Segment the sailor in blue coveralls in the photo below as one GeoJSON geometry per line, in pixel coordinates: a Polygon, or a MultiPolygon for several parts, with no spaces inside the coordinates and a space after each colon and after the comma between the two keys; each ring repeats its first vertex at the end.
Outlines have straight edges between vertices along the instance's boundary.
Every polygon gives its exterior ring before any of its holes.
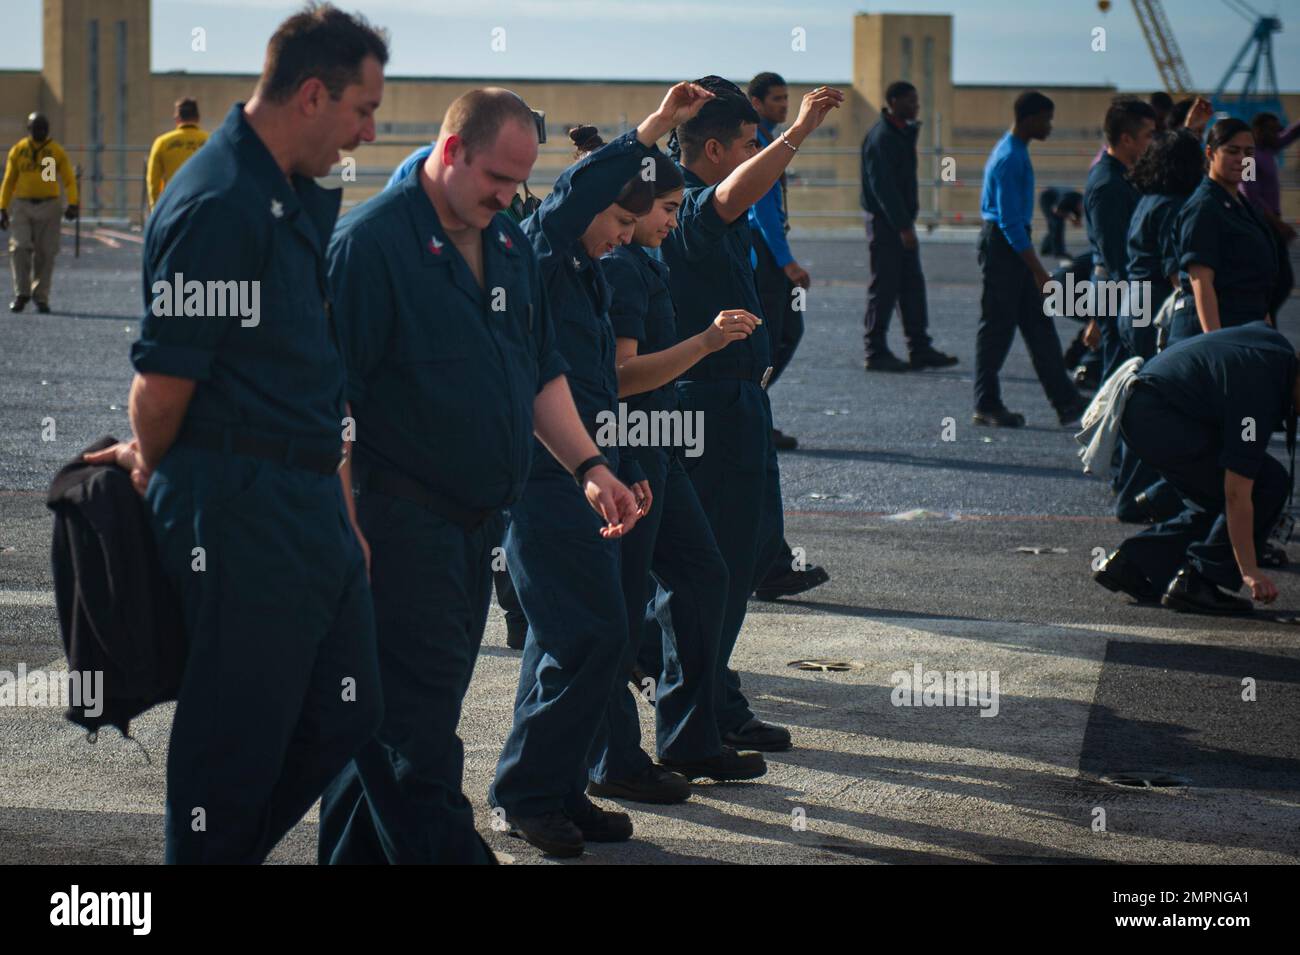
{"type": "MultiPolygon", "coordinates": [[[[778,463],[771,438],[771,413],[764,387],[771,368],[768,335],[761,325],[754,334],[700,360],[682,375],[677,386],[682,411],[703,413],[704,454],[683,461],[728,568],[729,584],[718,657],[715,711],[723,741],[739,749],[782,750],[792,745],[787,729],[757,720],[741,690],[739,676],[727,666],[745,617],[748,597],[777,557],[784,534],[778,463]]],[[[717,95],[695,117],[675,130],[686,186],[676,228],[662,244],[663,259],[669,267],[672,298],[677,306],[678,339],[690,338],[711,326],[720,312],[741,308],[761,318],[762,310],[753,276],[748,209],[775,184],[803,141],[843,99],[841,91],[820,87],[804,97],[796,123],[759,153],[756,139],[757,115],[744,92],[721,77],[707,77],[699,82],[717,95]]]]}
{"type": "MultiPolygon", "coordinates": [[[[369,547],[385,717],[378,734],[324,795],[321,816],[321,862],[478,863],[494,859],[475,829],[472,808],[462,793],[463,745],[455,732],[486,624],[494,551],[501,545],[504,509],[519,500],[534,453],[534,431],[560,456],[550,466],[563,475],[598,452],[571,404],[538,263],[523,232],[502,210],[531,171],[539,148],[532,113],[519,97],[504,88],[468,92],[448,107],[435,153],[406,177],[341,220],[330,248],[330,272],[349,371],[349,399],[357,430],[349,474],[358,490],[357,519],[369,547]]],[[[567,483],[580,509],[588,509],[576,487],[567,483]]]]}
{"type": "Polygon", "coordinates": [[[1266,451],[1273,433],[1283,426],[1289,449],[1295,449],[1295,410],[1300,404],[1296,351],[1287,338],[1261,320],[1200,335],[1174,344],[1146,363],[1138,374],[1123,413],[1121,429],[1130,447],[1177,489],[1186,506],[1181,513],[1126,540],[1093,577],[1104,586],[1142,600],[1160,600],[1166,607],[1185,612],[1220,614],[1251,613],[1251,601],[1234,594],[1245,584],[1254,600],[1270,604],[1279,594],[1275,585],[1259,568],[1264,545],[1287,500],[1290,484],[1287,469],[1266,451]]]}
{"type": "Polygon", "coordinates": [[[373,115],[382,97],[386,42],[364,22],[327,8],[299,14],[282,26],[268,50],[265,72],[249,104],[235,104],[222,125],[169,185],[146,225],[143,261],[146,314],[131,356],[136,373],[130,403],[135,439],[94,456],[126,466],[147,494],[163,569],[181,600],[189,645],[168,750],[165,859],[172,863],[254,863],[262,861],[378,727],[382,705],[366,569],[337,473],[343,450],[345,366],[330,319],[324,254],[340,203],[340,192],[319,188],[313,177],[327,176],[340,151],[374,139],[373,115]],[[282,61],[306,66],[290,77],[278,68],[282,61]]]}
{"type": "MultiPolygon", "coordinates": [[[[1149,306],[1153,315],[1160,311],[1165,300],[1177,292],[1178,268],[1173,220],[1201,177],[1202,158],[1199,141],[1187,129],[1158,133],[1132,171],[1130,179],[1142,194],[1131,218],[1127,240],[1127,280],[1150,284],[1149,306]]],[[[1158,523],[1182,511],[1182,503],[1173,487],[1148,466],[1138,464],[1127,471],[1117,493],[1119,502],[1129,502],[1126,509],[1117,505],[1117,515],[1121,521],[1158,523]]],[[[1157,329],[1154,323],[1136,325],[1127,317],[1121,319],[1121,336],[1127,336],[1130,350],[1147,361],[1157,352],[1157,329]]]]}
{"type": "MultiPolygon", "coordinates": [[[[512,727],[501,755],[488,800],[523,837],[546,852],[564,856],[580,855],[585,841],[620,841],[631,837],[632,825],[627,815],[599,809],[585,794],[593,744],[614,691],[627,694],[623,665],[628,637],[616,539],[650,509],[649,487],[635,466],[619,472],[637,491],[637,507],[620,514],[622,527],[602,530],[570,478],[538,444],[524,496],[511,509],[506,545],[507,565],[529,624],[512,727]]],[[[630,238],[637,216],[651,208],[654,186],[642,173],[653,166],[652,148],[659,137],[697,112],[709,96],[690,84],[678,84],[640,125],[580,160],[563,172],[538,210],[522,222],[539,260],[561,351],[582,422],[596,434],[600,412],[617,414],[618,391],[613,335],[608,316],[608,289],[597,259],[630,238]]],[[[616,470],[620,461],[616,444],[601,448],[616,470]]]]}
{"type": "MultiPolygon", "coordinates": [[[[634,695],[617,689],[608,712],[608,739],[592,770],[589,794],[658,803],[682,801],[690,794],[685,779],[705,777],[718,781],[756,778],[767,770],[760,753],[738,753],[721,741],[712,707],[717,651],[727,593],[727,570],[680,457],[699,454],[684,420],[677,445],[621,446],[620,455],[638,462],[650,486],[654,507],[622,541],[621,568],[630,637],[624,671],[628,672],[640,656],[644,673],[634,688],[655,705],[657,750],[662,770],[643,751],[634,695]],[[645,647],[647,600],[656,590],[663,646],[645,647]]],[[[702,357],[750,335],[757,326],[756,316],[742,310],[723,311],[705,331],[679,343],[666,265],[646,252],[658,247],[675,226],[684,187],[680,170],[664,153],[654,152],[654,207],[637,221],[632,242],[602,257],[601,265],[612,291],[610,314],[616,341],[620,397],[627,396],[628,417],[641,414],[643,422],[680,414],[673,382],[676,376],[702,357]]]]}
{"type": "Polygon", "coordinates": [[[1272,318],[1268,309],[1280,275],[1277,248],[1268,225],[1238,191],[1246,161],[1254,155],[1255,145],[1249,126],[1238,119],[1223,119],[1214,124],[1207,137],[1208,173],[1179,211],[1175,222],[1182,294],[1168,337],[1171,344],[1200,333],[1272,318]]]}

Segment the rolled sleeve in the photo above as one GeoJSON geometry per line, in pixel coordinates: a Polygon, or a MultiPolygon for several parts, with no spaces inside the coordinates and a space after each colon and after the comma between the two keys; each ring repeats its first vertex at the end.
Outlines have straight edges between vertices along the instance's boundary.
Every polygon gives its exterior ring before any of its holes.
{"type": "Polygon", "coordinates": [[[1217,271],[1222,267],[1221,232],[1221,224],[1212,212],[1202,205],[1180,223],[1178,250],[1178,265],[1185,270],[1192,265],[1202,265],[1217,271]]]}
{"type": "Polygon", "coordinates": [[[217,351],[232,325],[240,321],[239,317],[160,315],[162,295],[174,298],[173,284],[177,275],[183,276],[183,283],[198,282],[258,281],[256,230],[228,208],[223,208],[213,199],[174,212],[174,221],[145,253],[152,259],[145,266],[144,312],[139,339],[132,345],[131,360],[137,373],[156,373],[200,381],[209,379],[217,351]]]}
{"type": "Polygon", "coordinates": [[[645,318],[649,308],[649,296],[644,281],[633,266],[614,254],[601,259],[601,266],[612,292],[609,313],[611,324],[616,338],[634,339],[641,344],[645,343],[647,337],[645,318]]]}
{"type": "Polygon", "coordinates": [[[533,333],[536,349],[535,353],[538,371],[537,378],[537,393],[541,392],[549,382],[568,373],[569,368],[558,348],[548,296],[536,260],[532,258],[530,266],[532,276],[531,280],[535,318],[533,333]]]}
{"type": "Polygon", "coordinates": [[[679,243],[685,258],[689,261],[698,261],[713,251],[729,226],[717,211],[714,201],[718,183],[707,187],[688,191],[678,212],[678,231],[679,243]]]}

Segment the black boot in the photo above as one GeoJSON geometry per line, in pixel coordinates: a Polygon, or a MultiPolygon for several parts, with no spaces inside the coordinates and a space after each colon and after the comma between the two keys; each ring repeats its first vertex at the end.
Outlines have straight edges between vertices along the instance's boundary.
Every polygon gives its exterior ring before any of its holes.
{"type": "Polygon", "coordinates": [[[1183,612],[1219,615],[1251,614],[1254,608],[1251,601],[1225,592],[1189,565],[1185,565],[1178,572],[1168,587],[1161,601],[1165,607],[1183,612]]]}

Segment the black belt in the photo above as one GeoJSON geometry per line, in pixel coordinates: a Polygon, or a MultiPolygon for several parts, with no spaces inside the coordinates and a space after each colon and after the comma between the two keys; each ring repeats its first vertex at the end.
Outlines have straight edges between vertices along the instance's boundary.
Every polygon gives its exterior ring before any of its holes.
{"type": "Polygon", "coordinates": [[[23,200],[24,201],[38,204],[58,197],[35,197],[31,198],[23,197],[15,197],[23,200]]]}
{"type": "Polygon", "coordinates": [[[363,489],[414,503],[421,506],[447,521],[457,525],[467,533],[472,533],[498,512],[494,509],[480,510],[465,508],[423,484],[395,471],[368,466],[362,482],[363,489]]]}
{"type": "Polygon", "coordinates": [[[773,366],[760,368],[755,361],[740,362],[711,363],[706,362],[691,369],[681,379],[685,381],[703,381],[736,380],[752,381],[765,388],[773,366]]]}
{"type": "Polygon", "coordinates": [[[316,448],[303,447],[295,440],[234,431],[230,428],[191,426],[185,429],[177,439],[179,443],[210,451],[245,455],[270,461],[284,466],[298,468],[326,475],[335,474],[343,464],[342,450],[330,453],[316,448]]]}

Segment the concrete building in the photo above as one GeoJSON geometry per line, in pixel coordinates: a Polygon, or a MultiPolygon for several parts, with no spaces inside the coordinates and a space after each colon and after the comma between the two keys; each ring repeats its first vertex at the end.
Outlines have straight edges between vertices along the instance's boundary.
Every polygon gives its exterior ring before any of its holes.
{"type": "MultiPolygon", "coordinates": [[[[43,68],[38,71],[0,71],[0,142],[6,146],[23,135],[23,118],[34,108],[48,113],[54,133],[81,169],[86,215],[141,221],[145,210],[143,168],[152,138],[170,128],[174,101],[189,95],[198,100],[207,128],[219,122],[231,103],[248,98],[257,79],[251,74],[151,73],[150,0],[43,0],[43,68]]],[[[907,79],[918,87],[922,104],[921,167],[923,217],[931,223],[969,222],[978,218],[979,189],[986,152],[1011,122],[1011,106],[1022,87],[952,83],[952,16],[946,15],[859,14],[853,17],[852,79],[828,77],[821,81],[845,88],[851,96],[806,145],[790,168],[792,225],[799,231],[860,230],[858,151],[865,132],[878,116],[884,90],[892,80],[907,79]]],[[[392,168],[412,149],[434,138],[445,106],[464,90],[488,84],[507,85],[548,116],[548,138],[529,188],[542,195],[570,158],[566,129],[584,121],[616,135],[656,106],[669,79],[659,82],[412,77],[388,77],[378,124],[379,142],[361,147],[347,169],[335,172],[345,189],[345,205],[362,201],[382,186],[392,168]]],[[[1034,149],[1038,185],[1081,186],[1101,137],[1101,120],[1114,86],[1038,86],[1057,103],[1054,136],[1034,149]]],[[[1284,211],[1289,219],[1300,217],[1300,162],[1284,165],[1284,211]]],[[[1300,115],[1300,93],[1283,97],[1290,116],[1300,115]]],[[[791,86],[792,115],[809,84],[791,86]]]]}

